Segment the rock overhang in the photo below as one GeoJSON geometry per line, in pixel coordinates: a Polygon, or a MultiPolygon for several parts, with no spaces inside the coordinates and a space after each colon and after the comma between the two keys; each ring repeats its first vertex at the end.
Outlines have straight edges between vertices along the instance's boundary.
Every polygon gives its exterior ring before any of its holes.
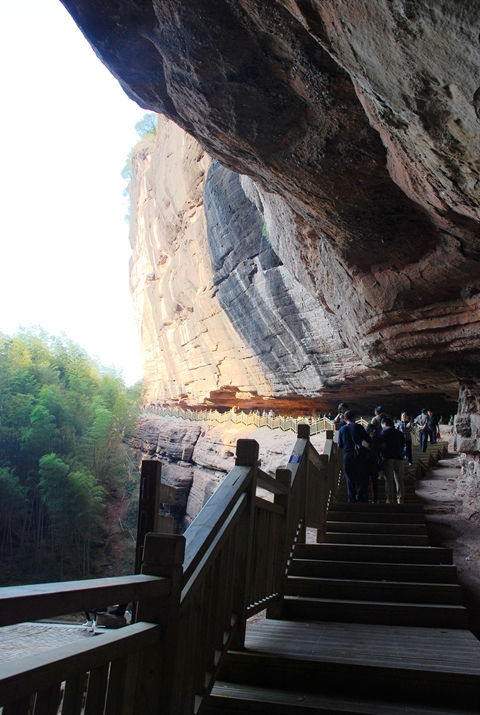
{"type": "Polygon", "coordinates": [[[262,2],[222,1],[151,2],[63,0],[98,55],[133,98],[146,108],[161,112],[194,135],[204,148],[229,168],[251,177],[262,191],[280,196],[305,228],[302,239],[298,235],[281,260],[303,273],[302,283],[314,298],[329,308],[333,328],[364,365],[384,371],[391,382],[425,384],[427,391],[450,394],[456,379],[466,374],[478,378],[480,274],[478,111],[480,10],[467,2],[387,2],[383,0],[348,0],[342,3],[307,1],[262,2]]]}

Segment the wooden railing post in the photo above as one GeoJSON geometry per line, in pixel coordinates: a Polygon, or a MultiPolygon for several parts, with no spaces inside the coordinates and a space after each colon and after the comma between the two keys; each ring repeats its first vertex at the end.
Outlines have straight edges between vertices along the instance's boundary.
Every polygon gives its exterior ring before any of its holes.
{"type": "Polygon", "coordinates": [[[143,551],[146,533],[158,532],[161,476],[161,470],[162,466],[159,461],[149,460],[143,460],[141,466],[141,470],[138,513],[137,532],[135,563],[135,574],[140,573],[143,560],[143,551]]]}
{"type": "MultiPolygon", "coordinates": [[[[299,532],[298,543],[306,543],[306,524],[307,502],[307,492],[309,480],[310,468],[310,461],[308,457],[308,447],[306,453],[306,458],[304,466],[305,471],[304,488],[302,496],[302,501],[303,521],[301,531],[299,532]]],[[[309,442],[310,436],[310,424],[300,423],[297,427],[297,437],[300,439],[305,439],[309,442]]]]}
{"type": "Polygon", "coordinates": [[[325,541],[326,535],[326,528],[328,512],[330,501],[328,482],[328,456],[324,454],[318,456],[320,463],[316,469],[317,489],[317,495],[319,507],[316,527],[317,531],[317,535],[316,539],[317,543],[321,543],[325,541]]]}
{"type": "Polygon", "coordinates": [[[254,499],[256,491],[256,478],[259,450],[259,444],[254,440],[238,439],[236,450],[236,466],[248,466],[255,471],[247,491],[247,505],[239,520],[235,571],[234,584],[235,582],[233,610],[238,616],[239,623],[232,641],[232,649],[244,649],[247,609],[249,602],[251,554],[253,540],[254,520],[254,499]]]}
{"type": "Polygon", "coordinates": [[[176,715],[173,711],[173,696],[181,687],[183,674],[177,666],[177,649],[182,646],[178,642],[178,632],[179,614],[183,575],[183,565],[185,549],[185,536],[150,533],[146,535],[141,572],[148,575],[160,576],[171,579],[170,595],[156,600],[140,601],[137,607],[137,620],[160,624],[162,628],[159,644],[146,649],[144,653],[141,676],[137,690],[134,711],[145,715],[176,715]]]}
{"type": "Polygon", "coordinates": [[[274,503],[284,508],[285,512],[281,522],[280,532],[278,536],[278,545],[279,555],[277,572],[275,575],[275,580],[278,585],[279,600],[267,607],[266,618],[281,619],[283,610],[283,601],[286,588],[286,582],[288,575],[288,570],[292,555],[290,551],[291,546],[287,541],[289,518],[290,487],[292,474],[290,470],[285,468],[277,468],[275,476],[276,480],[288,488],[287,494],[276,494],[274,498],[274,503]]]}

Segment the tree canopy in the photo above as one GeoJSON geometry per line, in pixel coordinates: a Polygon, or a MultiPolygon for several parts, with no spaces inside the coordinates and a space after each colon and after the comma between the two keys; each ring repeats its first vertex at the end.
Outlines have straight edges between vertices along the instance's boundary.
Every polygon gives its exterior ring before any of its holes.
{"type": "Polygon", "coordinates": [[[42,579],[90,576],[92,550],[101,546],[106,504],[112,491],[130,478],[128,448],[125,442],[135,425],[142,397],[140,383],[128,389],[115,369],[102,367],[81,348],[65,337],[52,337],[40,329],[21,330],[11,337],[0,332],[0,555],[4,564],[1,580],[5,585],[17,579],[20,566],[23,575],[33,579],[42,570],[42,579]]]}

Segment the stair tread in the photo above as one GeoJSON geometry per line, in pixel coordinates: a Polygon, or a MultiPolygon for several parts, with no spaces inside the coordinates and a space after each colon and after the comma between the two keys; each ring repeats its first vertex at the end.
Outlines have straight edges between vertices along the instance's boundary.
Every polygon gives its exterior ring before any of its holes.
{"type": "Polygon", "coordinates": [[[295,558],[313,558],[321,556],[325,559],[330,560],[339,559],[340,555],[351,557],[347,559],[355,562],[354,554],[363,555],[361,560],[376,561],[380,559],[386,563],[419,563],[418,559],[423,559],[422,563],[431,563],[435,561],[439,564],[452,564],[452,550],[442,547],[420,546],[384,545],[372,544],[349,544],[322,543],[318,544],[298,544],[295,551],[295,558]]]}
{"type": "MultiPolygon", "coordinates": [[[[383,700],[376,700],[317,694],[304,691],[286,690],[275,688],[268,688],[251,685],[240,685],[218,681],[212,691],[212,699],[221,700],[223,708],[227,706],[224,700],[260,703],[264,708],[271,704],[287,707],[286,714],[294,708],[304,712],[308,709],[319,711],[325,710],[329,713],[333,711],[346,714],[373,715],[467,715],[468,711],[464,709],[449,709],[417,705],[410,707],[402,703],[397,704],[383,700]]],[[[282,713],[282,709],[275,709],[275,712],[282,713]]]]}
{"type": "Polygon", "coordinates": [[[288,575],[288,581],[299,580],[315,583],[314,582],[338,584],[345,584],[349,583],[368,586],[402,587],[409,588],[426,588],[434,591],[440,589],[445,589],[455,591],[461,591],[461,586],[456,583],[448,584],[450,583],[424,582],[417,581],[413,582],[389,580],[345,578],[323,577],[288,575]]]}
{"type": "Polygon", "coordinates": [[[400,602],[393,602],[364,600],[346,599],[337,598],[333,599],[309,596],[297,596],[285,595],[285,601],[320,603],[325,604],[330,603],[341,604],[345,606],[356,606],[360,607],[371,606],[388,608],[419,609],[429,609],[440,610],[447,609],[453,611],[461,611],[466,612],[464,605],[450,604],[420,603],[400,602]]]}
{"type": "Polygon", "coordinates": [[[424,671],[447,672],[480,675],[480,643],[470,631],[461,629],[388,626],[355,623],[284,621],[266,619],[247,629],[244,654],[262,654],[296,660],[326,662],[332,661],[403,669],[408,668],[424,671]]]}
{"type": "Polygon", "coordinates": [[[382,533],[376,529],[386,528],[386,533],[396,533],[403,534],[405,533],[422,535],[426,533],[426,525],[424,522],[416,524],[408,523],[374,522],[342,520],[340,519],[328,519],[326,523],[327,531],[337,527],[347,528],[352,531],[357,528],[361,530],[361,533],[369,533],[363,531],[368,528],[374,529],[371,533],[382,533]],[[400,530],[397,532],[393,530],[398,529],[400,530]]]}
{"type": "MultiPolygon", "coordinates": [[[[411,578],[389,579],[394,582],[398,580],[405,583],[415,584],[420,575],[420,582],[428,576],[430,580],[422,582],[443,584],[450,583],[457,585],[457,571],[455,565],[390,563],[386,564],[380,562],[360,561],[336,561],[321,559],[294,558],[290,568],[290,575],[302,576],[302,573],[295,573],[295,571],[315,570],[324,571],[339,571],[343,573],[350,571],[357,572],[363,575],[368,572],[374,573],[380,571],[384,573],[406,572],[411,578]]],[[[378,580],[375,578],[363,580],[378,580]]]]}
{"type": "Polygon", "coordinates": [[[405,546],[429,546],[429,540],[426,534],[384,534],[372,533],[327,531],[325,534],[325,544],[351,544],[360,546],[364,545],[405,546]]]}

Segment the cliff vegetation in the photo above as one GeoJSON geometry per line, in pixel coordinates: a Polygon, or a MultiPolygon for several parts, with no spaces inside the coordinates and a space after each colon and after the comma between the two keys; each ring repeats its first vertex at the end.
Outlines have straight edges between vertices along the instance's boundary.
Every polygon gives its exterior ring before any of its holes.
{"type": "MultiPolygon", "coordinates": [[[[84,350],[64,336],[56,338],[38,329],[21,331],[12,337],[0,333],[0,557],[2,561],[1,584],[8,585],[16,583],[86,577],[108,569],[109,517],[118,511],[117,503],[133,491],[136,483],[125,440],[135,425],[141,400],[141,383],[127,389],[121,376],[112,369],[102,367],[88,356],[84,350]]],[[[109,566],[114,573],[122,569],[121,563],[109,566]]]]}

